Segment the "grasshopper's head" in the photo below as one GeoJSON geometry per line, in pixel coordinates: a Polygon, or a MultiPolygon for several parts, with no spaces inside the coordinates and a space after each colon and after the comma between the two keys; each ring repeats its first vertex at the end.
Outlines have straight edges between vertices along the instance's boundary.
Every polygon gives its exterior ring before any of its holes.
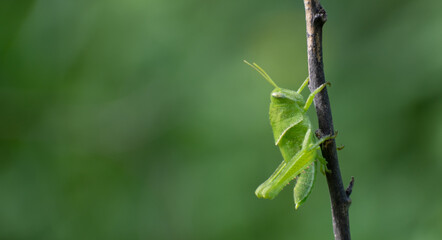
{"type": "Polygon", "coordinates": [[[303,97],[300,93],[297,92],[292,90],[279,88],[276,88],[272,91],[271,96],[271,101],[272,103],[281,104],[291,104],[295,103],[301,107],[305,104],[303,97]]]}
{"type": "Polygon", "coordinates": [[[302,107],[304,104],[304,100],[302,96],[299,92],[293,91],[288,89],[284,89],[277,86],[267,73],[260,67],[255,63],[251,64],[248,62],[244,60],[244,62],[253,68],[265,78],[271,85],[275,87],[271,94],[271,99],[272,103],[281,104],[291,104],[295,103],[302,107]]]}

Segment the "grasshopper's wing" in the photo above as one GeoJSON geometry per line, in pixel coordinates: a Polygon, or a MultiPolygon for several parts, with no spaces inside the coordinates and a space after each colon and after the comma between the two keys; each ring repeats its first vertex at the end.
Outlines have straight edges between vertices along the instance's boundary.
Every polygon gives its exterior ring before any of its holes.
{"type": "Polygon", "coordinates": [[[308,167],[297,177],[296,182],[294,189],[294,197],[295,207],[297,210],[299,206],[304,203],[310,194],[313,188],[315,182],[316,174],[316,161],[315,161],[308,167]]]}

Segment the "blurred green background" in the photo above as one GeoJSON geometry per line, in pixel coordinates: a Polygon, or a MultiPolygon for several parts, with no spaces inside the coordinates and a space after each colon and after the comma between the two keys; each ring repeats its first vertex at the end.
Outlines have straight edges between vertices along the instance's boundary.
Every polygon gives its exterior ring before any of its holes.
{"type": "MultiPolygon", "coordinates": [[[[287,187],[274,201],[258,199],[254,196],[254,189],[271,174],[281,160],[279,150],[274,146],[268,115],[270,84],[241,61],[245,59],[259,63],[281,87],[296,89],[307,75],[304,10],[302,0],[259,1],[245,0],[204,1],[140,0],[115,1],[55,0],[0,0],[0,239],[333,239],[328,192],[324,176],[320,175],[309,201],[298,210],[294,210],[292,187],[287,187]]],[[[411,1],[359,0],[332,1],[322,0],[329,17],[324,29],[324,54],[326,79],[333,84],[329,89],[335,126],[339,133],[337,143],[347,146],[339,155],[343,179],[346,185],[353,175],[356,179],[350,212],[353,239],[442,239],[442,192],[439,185],[442,180],[442,2],[438,0],[411,1]]],[[[312,107],[309,113],[316,125],[315,113],[312,107]]]]}

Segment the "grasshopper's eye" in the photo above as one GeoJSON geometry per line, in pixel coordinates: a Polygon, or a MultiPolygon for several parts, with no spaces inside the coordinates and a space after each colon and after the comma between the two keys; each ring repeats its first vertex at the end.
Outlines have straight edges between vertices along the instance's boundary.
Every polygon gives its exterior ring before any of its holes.
{"type": "Polygon", "coordinates": [[[286,95],[280,92],[275,92],[271,94],[273,96],[271,97],[278,98],[286,98],[286,95]]]}

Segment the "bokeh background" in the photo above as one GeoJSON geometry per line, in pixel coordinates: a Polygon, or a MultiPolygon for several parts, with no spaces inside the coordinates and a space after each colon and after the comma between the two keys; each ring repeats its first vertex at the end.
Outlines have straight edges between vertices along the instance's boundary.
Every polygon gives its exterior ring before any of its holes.
{"type": "MultiPolygon", "coordinates": [[[[298,210],[294,210],[292,186],[288,187],[273,201],[256,199],[254,189],[271,174],[282,159],[274,144],[268,120],[269,93],[273,88],[241,60],[245,59],[259,63],[281,87],[296,89],[307,75],[304,11],[302,0],[260,1],[256,0],[188,1],[157,0],[97,1],[75,0],[0,0],[0,239],[329,239],[333,239],[328,192],[324,176],[320,175],[310,199],[298,210]]],[[[326,79],[333,84],[329,89],[335,126],[339,133],[337,142],[346,146],[339,154],[343,180],[347,184],[353,175],[356,179],[350,212],[353,239],[442,239],[442,46],[442,2],[438,0],[413,1],[409,0],[354,0],[336,1],[322,0],[329,17],[324,29],[324,54],[326,79]]],[[[308,112],[316,125],[316,117],[313,108],[308,112]]]]}

